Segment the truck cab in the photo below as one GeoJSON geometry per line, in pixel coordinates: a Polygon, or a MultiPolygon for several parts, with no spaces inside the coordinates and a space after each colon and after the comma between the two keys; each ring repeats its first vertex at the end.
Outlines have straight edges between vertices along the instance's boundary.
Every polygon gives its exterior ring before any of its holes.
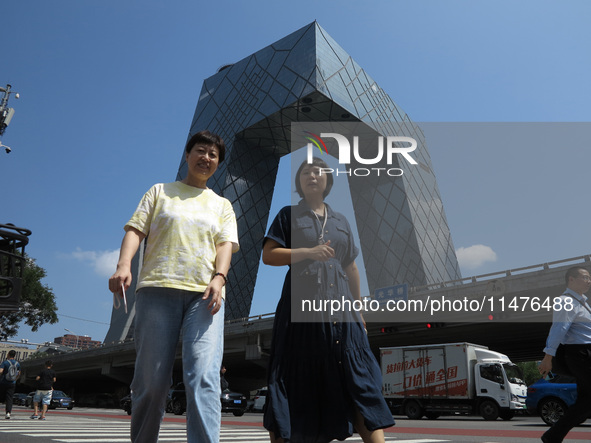
{"type": "Polygon", "coordinates": [[[480,400],[478,404],[478,411],[485,420],[496,420],[498,416],[506,420],[511,419],[517,410],[526,410],[525,402],[527,394],[527,387],[524,382],[521,370],[502,354],[487,350],[476,349],[477,362],[474,367],[476,395],[480,400]]]}

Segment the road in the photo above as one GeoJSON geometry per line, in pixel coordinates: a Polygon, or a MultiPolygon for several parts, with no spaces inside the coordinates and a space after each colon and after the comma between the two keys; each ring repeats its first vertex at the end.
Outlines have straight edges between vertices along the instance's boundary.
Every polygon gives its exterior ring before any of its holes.
{"type": "MultiPolygon", "coordinates": [[[[122,410],[113,409],[77,408],[71,411],[63,410],[53,410],[48,412],[46,421],[30,420],[31,409],[15,405],[11,420],[0,420],[0,443],[108,443],[129,442],[129,417],[122,410]]],[[[517,416],[513,420],[488,422],[479,417],[452,416],[440,418],[436,420],[410,420],[405,417],[395,416],[397,425],[386,430],[386,441],[401,443],[450,443],[457,442],[490,443],[539,442],[541,434],[547,429],[539,417],[517,416]]],[[[221,443],[268,443],[268,434],[262,426],[262,413],[248,413],[241,417],[235,417],[230,414],[222,414],[222,422],[221,443]]],[[[159,442],[186,442],[185,433],[185,416],[175,416],[167,413],[161,431],[159,442]]],[[[571,432],[565,442],[591,441],[591,420],[571,432]]],[[[361,442],[360,436],[356,435],[345,441],[350,442],[361,442]]]]}

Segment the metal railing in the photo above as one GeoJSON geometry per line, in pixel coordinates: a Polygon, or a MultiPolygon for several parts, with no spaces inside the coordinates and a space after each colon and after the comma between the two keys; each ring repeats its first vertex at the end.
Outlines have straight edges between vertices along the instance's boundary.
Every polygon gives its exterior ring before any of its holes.
{"type": "Polygon", "coordinates": [[[274,312],[271,313],[261,314],[247,317],[243,317],[238,319],[234,319],[226,321],[225,324],[231,324],[245,322],[247,323],[252,321],[265,319],[268,318],[273,318],[275,314],[274,312]]]}
{"type": "MultiPolygon", "coordinates": [[[[537,272],[541,270],[548,270],[554,267],[563,266],[567,264],[575,265],[581,263],[591,263],[591,255],[584,255],[575,257],[517,268],[463,278],[413,287],[409,288],[409,295],[431,290],[457,286],[464,284],[475,283],[494,279],[508,277],[516,275],[520,275],[531,272],[537,272]]],[[[226,324],[248,323],[265,318],[274,317],[275,312],[226,321],[226,324]]],[[[363,298],[370,298],[373,296],[369,295],[363,298]]]]}
{"type": "Polygon", "coordinates": [[[415,293],[424,291],[456,286],[467,283],[475,283],[494,279],[508,277],[515,275],[520,275],[531,272],[536,272],[542,270],[548,270],[553,267],[563,266],[569,263],[573,265],[583,262],[587,263],[591,262],[591,255],[585,255],[576,257],[549,262],[501,271],[474,276],[437,283],[428,284],[409,288],[409,293],[415,293]]]}

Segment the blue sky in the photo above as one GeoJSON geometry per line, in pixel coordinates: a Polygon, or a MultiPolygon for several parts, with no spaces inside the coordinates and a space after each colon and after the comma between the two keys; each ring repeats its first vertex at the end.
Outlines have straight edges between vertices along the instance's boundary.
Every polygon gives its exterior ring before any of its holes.
{"type": "MultiPolygon", "coordinates": [[[[0,86],[10,83],[22,98],[9,100],[16,113],[1,142],[14,150],[8,155],[0,151],[1,223],[10,222],[33,230],[27,251],[49,273],[45,281],[56,293],[60,322],[32,334],[24,325],[16,338],[47,341],[64,334],[64,328],[102,341],[109,325],[112,298],[106,286],[127,220],[144,192],[154,183],[174,180],[202,82],[224,64],[235,62],[316,20],[416,122],[591,122],[590,3],[583,1],[427,1],[423,0],[291,2],[266,1],[139,1],[9,0],[3,3],[2,48],[0,54],[0,86]]],[[[461,143],[456,134],[427,141],[455,246],[473,257],[461,260],[464,277],[582,255],[589,252],[587,173],[591,155],[588,145],[588,127],[578,127],[575,142],[558,135],[556,145],[545,144],[552,136],[533,141],[526,136],[509,137],[502,125],[482,134],[482,143],[461,143]],[[474,245],[484,245],[480,255],[474,245]]],[[[265,288],[257,288],[252,315],[274,311],[285,269],[268,273],[265,288]]],[[[285,195],[274,204],[273,214],[290,197],[285,195]]],[[[568,127],[552,126],[559,133],[568,127]]]]}

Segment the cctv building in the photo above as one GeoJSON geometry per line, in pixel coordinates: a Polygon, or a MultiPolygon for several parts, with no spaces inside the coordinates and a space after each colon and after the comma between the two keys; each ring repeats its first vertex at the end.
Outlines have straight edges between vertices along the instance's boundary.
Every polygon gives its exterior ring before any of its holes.
{"type": "MultiPolygon", "coordinates": [[[[402,283],[417,286],[461,278],[459,268],[436,181],[422,131],[388,95],[315,21],[234,64],[225,66],[204,81],[188,136],[205,129],[221,135],[226,144],[226,158],[207,184],[217,193],[230,200],[237,216],[240,250],[233,256],[227,290],[226,319],[238,319],[249,315],[272,198],[276,184],[280,157],[291,154],[292,124],[326,122],[334,124],[355,123],[368,126],[382,135],[396,135],[401,132],[417,141],[417,149],[412,153],[418,164],[409,172],[397,177],[385,175],[361,178],[353,176],[347,177],[355,215],[360,247],[370,291],[402,283]]],[[[129,317],[115,310],[105,343],[128,338],[134,311],[132,305],[129,317]]],[[[177,176],[180,181],[186,174],[187,170],[183,154],[177,176]]],[[[408,170],[405,158],[396,156],[394,166],[408,170]]]]}

